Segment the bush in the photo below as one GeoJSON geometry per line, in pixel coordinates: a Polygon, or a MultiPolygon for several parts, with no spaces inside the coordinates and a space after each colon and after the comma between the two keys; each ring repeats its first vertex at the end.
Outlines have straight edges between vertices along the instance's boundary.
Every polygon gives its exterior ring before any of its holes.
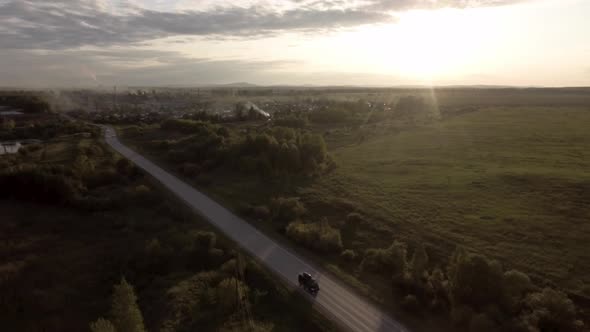
{"type": "Polygon", "coordinates": [[[309,171],[315,169],[316,167],[327,159],[327,151],[326,147],[325,142],[322,136],[315,134],[306,133],[302,135],[299,139],[299,148],[300,154],[302,158],[302,164],[305,169],[309,171]],[[316,164],[316,166],[312,165],[316,164]]]}
{"type": "Polygon", "coordinates": [[[423,245],[419,244],[414,251],[411,261],[411,267],[412,277],[414,281],[419,282],[425,275],[429,262],[429,258],[423,245]]]}
{"type": "Polygon", "coordinates": [[[148,186],[142,184],[135,187],[132,194],[134,199],[137,201],[142,202],[155,202],[156,198],[157,198],[152,191],[148,186]]]}
{"type": "Polygon", "coordinates": [[[319,224],[296,222],[292,222],[287,227],[286,232],[288,237],[301,244],[309,248],[315,249],[324,252],[337,252],[342,250],[342,244],[341,235],[339,230],[330,226],[327,222],[322,222],[319,224]]]}
{"type": "Polygon", "coordinates": [[[525,294],[534,288],[528,275],[519,271],[511,270],[504,273],[502,283],[502,305],[507,312],[516,313],[519,311],[521,303],[525,294]]]}
{"type": "Polygon", "coordinates": [[[84,181],[87,187],[91,189],[114,184],[121,182],[121,177],[114,169],[110,168],[108,169],[96,171],[89,175],[84,177],[84,181]]]}
{"type": "Polygon", "coordinates": [[[363,217],[361,214],[354,212],[350,212],[346,217],[345,223],[347,228],[351,230],[352,231],[356,231],[361,223],[364,221],[363,217]]]}
{"type": "Polygon", "coordinates": [[[134,177],[139,174],[139,169],[131,162],[128,159],[124,158],[120,158],[116,163],[116,168],[119,173],[120,174],[124,176],[130,177],[134,177]]]}
{"type": "Polygon", "coordinates": [[[270,209],[265,205],[260,205],[252,208],[252,212],[253,216],[259,219],[266,220],[268,220],[270,218],[271,214],[270,209]]]}
{"type": "Polygon", "coordinates": [[[198,231],[191,234],[194,239],[194,244],[196,248],[210,249],[214,248],[216,244],[216,234],[212,232],[202,231],[198,231]]]}
{"type": "Polygon", "coordinates": [[[381,273],[392,274],[396,277],[403,276],[407,269],[407,248],[404,242],[393,241],[395,242],[388,248],[384,249],[368,249],[365,253],[365,255],[361,263],[361,270],[381,273]]]}
{"type": "Polygon", "coordinates": [[[469,332],[493,332],[498,331],[498,327],[496,323],[489,318],[486,314],[475,314],[472,318],[469,324],[469,332]]]}
{"type": "Polygon", "coordinates": [[[239,303],[242,305],[249,305],[246,303],[242,303],[248,292],[248,287],[242,282],[232,277],[227,279],[222,280],[216,288],[218,307],[221,310],[222,314],[229,315],[235,311],[239,303]]]}
{"type": "Polygon", "coordinates": [[[137,299],[133,287],[122,277],[120,284],[115,285],[112,297],[111,316],[111,320],[117,331],[140,332],[145,331],[142,314],[137,303],[137,299]]]}
{"type": "Polygon", "coordinates": [[[195,176],[199,174],[200,172],[200,166],[194,163],[192,163],[186,162],[188,163],[183,163],[179,168],[179,170],[183,175],[188,176],[195,176]]]}
{"type": "Polygon", "coordinates": [[[471,322],[474,313],[473,309],[468,306],[462,305],[458,306],[454,306],[451,311],[451,317],[453,324],[457,325],[458,326],[468,326],[471,322]]]}
{"type": "Polygon", "coordinates": [[[542,331],[581,331],[583,328],[583,322],[576,319],[576,309],[574,303],[563,292],[554,290],[550,288],[545,288],[540,292],[533,293],[528,295],[525,302],[531,312],[524,317],[529,325],[537,328],[542,331]]]}
{"type": "Polygon", "coordinates": [[[218,126],[203,121],[199,121],[179,119],[168,119],[162,122],[161,127],[164,130],[172,131],[176,131],[189,134],[202,134],[205,132],[216,132],[218,127],[218,126]]]}
{"type": "Polygon", "coordinates": [[[144,132],[143,128],[139,126],[135,125],[133,125],[126,128],[125,129],[125,134],[129,136],[139,136],[143,134],[144,132]]]}
{"type": "Polygon", "coordinates": [[[306,212],[304,205],[300,202],[299,198],[294,197],[286,198],[282,197],[278,197],[271,200],[270,209],[271,214],[274,221],[286,222],[295,220],[303,216],[306,212]]]}
{"type": "Polygon", "coordinates": [[[307,127],[309,123],[308,119],[306,117],[293,115],[287,115],[289,116],[280,117],[276,118],[273,120],[275,125],[278,126],[288,127],[293,128],[299,128],[299,129],[307,127]]]}
{"type": "Polygon", "coordinates": [[[348,249],[346,249],[341,253],[341,257],[346,260],[349,261],[354,261],[357,257],[357,255],[354,250],[348,249]]]}
{"type": "Polygon", "coordinates": [[[311,122],[322,124],[333,124],[345,122],[350,120],[350,116],[349,112],[343,110],[337,109],[325,109],[327,110],[322,110],[310,113],[309,118],[311,122]]]}
{"type": "Polygon", "coordinates": [[[211,185],[213,180],[212,180],[211,176],[202,173],[198,175],[195,180],[197,184],[203,186],[207,186],[211,185]]]}
{"type": "Polygon", "coordinates": [[[449,289],[451,298],[454,304],[464,304],[478,310],[490,304],[498,304],[502,293],[502,283],[503,273],[502,268],[498,262],[489,260],[484,256],[473,254],[458,254],[449,267],[449,289]]]}
{"type": "Polygon", "coordinates": [[[103,318],[99,318],[97,321],[90,323],[90,328],[91,332],[116,332],[114,325],[108,320],[107,320],[103,318]]]}
{"type": "Polygon", "coordinates": [[[428,277],[426,290],[428,295],[432,298],[430,305],[431,309],[435,311],[446,308],[449,304],[448,295],[448,283],[443,272],[440,268],[435,268],[429,275],[428,277]]]}
{"type": "Polygon", "coordinates": [[[409,312],[415,312],[419,311],[420,307],[420,305],[415,295],[409,295],[405,296],[401,304],[404,309],[405,310],[409,312]]]}
{"type": "Polygon", "coordinates": [[[73,201],[77,195],[80,184],[62,174],[52,174],[50,170],[33,167],[28,168],[22,168],[10,170],[6,172],[0,173],[0,198],[8,198],[35,202],[44,203],[69,203],[73,201]]]}

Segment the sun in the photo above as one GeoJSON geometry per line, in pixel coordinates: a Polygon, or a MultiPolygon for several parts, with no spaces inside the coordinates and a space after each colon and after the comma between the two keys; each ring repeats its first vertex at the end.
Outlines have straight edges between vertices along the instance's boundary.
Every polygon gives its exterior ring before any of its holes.
{"type": "Polygon", "coordinates": [[[471,10],[441,9],[433,11],[413,11],[404,14],[399,24],[397,35],[400,47],[397,51],[397,58],[400,71],[420,79],[439,78],[465,71],[479,55],[480,47],[489,31],[483,30],[481,22],[477,22],[486,14],[485,10],[471,10]]]}
{"type": "Polygon", "coordinates": [[[388,73],[421,82],[442,79],[446,77],[459,75],[471,69],[481,55],[485,41],[489,36],[493,24],[487,25],[490,16],[483,10],[471,9],[467,10],[447,9],[412,11],[401,14],[398,22],[393,24],[368,26],[346,34],[341,39],[347,46],[347,53],[332,57],[333,64],[340,61],[350,69],[354,66],[356,70],[369,70],[376,73],[388,73]]]}

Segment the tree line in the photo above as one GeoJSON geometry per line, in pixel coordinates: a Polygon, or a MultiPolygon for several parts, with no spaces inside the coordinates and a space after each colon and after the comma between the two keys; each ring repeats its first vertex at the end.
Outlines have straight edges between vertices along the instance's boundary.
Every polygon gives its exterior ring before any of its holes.
{"type": "Polygon", "coordinates": [[[323,172],[336,166],[328,154],[323,137],[304,130],[297,130],[290,128],[278,127],[266,128],[259,130],[240,131],[203,121],[170,119],[160,124],[163,131],[186,133],[188,136],[178,140],[166,140],[153,142],[153,146],[162,150],[166,150],[168,159],[175,162],[182,163],[182,171],[189,175],[193,175],[223,166],[245,174],[276,175],[312,175],[323,172]]]}
{"type": "Polygon", "coordinates": [[[501,263],[483,255],[470,252],[460,247],[443,264],[439,258],[436,263],[431,260],[427,249],[421,244],[412,247],[401,241],[393,240],[390,246],[383,248],[370,248],[358,253],[346,246],[342,239],[342,231],[354,234],[365,220],[361,214],[354,212],[348,214],[340,227],[324,218],[315,221],[311,220],[303,203],[297,197],[280,197],[271,200],[268,205],[248,206],[243,212],[258,219],[265,219],[283,226],[285,235],[297,244],[324,255],[341,258],[341,263],[349,267],[356,265],[353,269],[361,278],[372,275],[390,280],[392,294],[394,298],[400,299],[402,308],[415,315],[431,314],[446,316],[458,330],[473,332],[500,331],[519,332],[544,331],[575,332],[584,330],[584,324],[574,303],[565,293],[552,287],[535,285],[526,273],[512,269],[505,270],[501,263]]]}

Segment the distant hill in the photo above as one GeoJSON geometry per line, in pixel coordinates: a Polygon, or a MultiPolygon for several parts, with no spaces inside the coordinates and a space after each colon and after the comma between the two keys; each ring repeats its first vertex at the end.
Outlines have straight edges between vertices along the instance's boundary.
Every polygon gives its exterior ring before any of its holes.
{"type": "Polygon", "coordinates": [[[216,87],[226,87],[243,88],[247,88],[258,87],[258,85],[246,82],[233,82],[235,83],[221,84],[217,84],[211,85],[209,86],[216,87]]]}

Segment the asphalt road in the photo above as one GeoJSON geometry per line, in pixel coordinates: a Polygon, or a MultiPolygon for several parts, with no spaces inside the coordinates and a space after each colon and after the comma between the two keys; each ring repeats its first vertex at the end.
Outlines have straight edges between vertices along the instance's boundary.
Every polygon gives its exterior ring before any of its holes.
{"type": "Polygon", "coordinates": [[[105,127],[105,140],[114,149],[150,174],[202,216],[217,228],[241,246],[245,250],[255,257],[290,284],[297,286],[297,274],[303,271],[309,272],[318,280],[321,290],[315,298],[307,294],[307,298],[322,312],[326,313],[344,329],[354,331],[408,331],[402,324],[396,321],[379,309],[345,287],[340,282],[329,276],[322,273],[320,269],[280,245],[234,214],[230,211],[179,179],[125,146],[119,141],[113,128],[105,127]]]}

